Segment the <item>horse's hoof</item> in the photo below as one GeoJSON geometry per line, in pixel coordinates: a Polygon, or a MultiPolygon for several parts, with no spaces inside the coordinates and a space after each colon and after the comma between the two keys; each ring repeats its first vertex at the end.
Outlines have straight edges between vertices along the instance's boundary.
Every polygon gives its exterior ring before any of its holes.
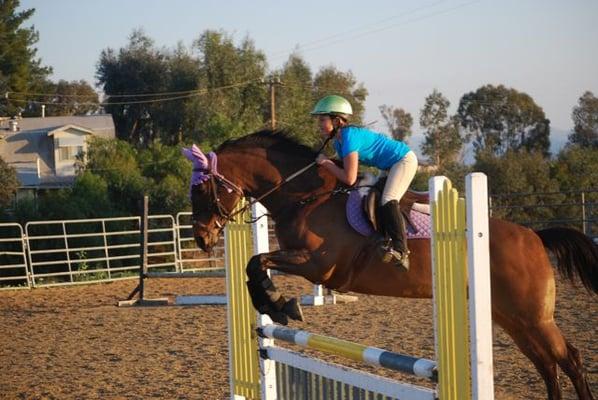
{"type": "Polygon", "coordinates": [[[287,315],[283,312],[281,311],[277,311],[272,307],[269,305],[263,305],[257,310],[260,314],[267,315],[271,318],[273,322],[283,325],[288,325],[288,319],[287,315]]]}
{"type": "Polygon", "coordinates": [[[288,319],[287,315],[282,312],[273,312],[269,314],[268,314],[272,320],[274,322],[284,326],[288,325],[288,319]]]}
{"type": "Polygon", "coordinates": [[[289,317],[294,320],[304,321],[302,310],[300,304],[296,298],[292,298],[287,301],[283,307],[282,311],[289,317]]]}

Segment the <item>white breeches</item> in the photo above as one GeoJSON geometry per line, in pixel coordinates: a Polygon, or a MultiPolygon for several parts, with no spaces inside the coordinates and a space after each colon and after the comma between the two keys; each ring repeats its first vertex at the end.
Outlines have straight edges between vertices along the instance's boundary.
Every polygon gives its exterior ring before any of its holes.
{"type": "Polygon", "coordinates": [[[416,173],[418,165],[417,157],[413,151],[409,151],[404,157],[390,168],[381,200],[381,204],[383,205],[389,201],[394,200],[399,201],[406,192],[416,173]]]}

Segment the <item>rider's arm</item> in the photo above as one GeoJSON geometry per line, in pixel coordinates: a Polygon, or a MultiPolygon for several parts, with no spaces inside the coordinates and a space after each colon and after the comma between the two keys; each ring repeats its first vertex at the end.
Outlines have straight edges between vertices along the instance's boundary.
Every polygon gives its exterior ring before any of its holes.
{"type": "Polygon", "coordinates": [[[328,159],[324,160],[319,164],[323,166],[331,172],[336,178],[340,180],[346,184],[351,186],[355,183],[357,179],[358,165],[358,152],[351,152],[343,158],[343,168],[338,167],[334,162],[328,159]]]}

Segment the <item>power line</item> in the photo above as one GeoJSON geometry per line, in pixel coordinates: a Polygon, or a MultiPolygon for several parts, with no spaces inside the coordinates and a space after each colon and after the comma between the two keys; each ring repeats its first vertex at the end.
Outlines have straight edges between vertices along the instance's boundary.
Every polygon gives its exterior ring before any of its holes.
{"type": "Polygon", "coordinates": [[[56,96],[59,97],[84,97],[82,98],[98,96],[99,93],[89,94],[70,94],[48,93],[40,93],[22,92],[8,91],[6,92],[5,93],[5,97],[10,95],[11,94],[26,96],[52,97],[56,96]]]}
{"type": "MultiPolygon", "coordinates": [[[[482,0],[475,0],[467,2],[448,8],[408,20],[378,28],[369,30],[359,34],[354,35],[350,37],[329,41],[333,38],[342,35],[340,34],[336,34],[320,41],[327,42],[320,45],[310,46],[306,44],[304,48],[300,45],[298,46],[301,51],[310,51],[319,49],[340,43],[359,38],[386,30],[427,19],[438,15],[445,14],[481,1],[482,0]]],[[[425,6],[402,15],[400,16],[404,16],[441,3],[443,1],[440,1],[432,5],[425,6]]],[[[289,54],[292,52],[282,53],[284,52],[278,52],[273,55],[274,58],[280,55],[289,54]]],[[[386,19],[386,20],[400,17],[396,16],[386,19]]],[[[318,41],[311,42],[317,44],[318,41]]],[[[353,30],[347,31],[352,33],[353,30]]]]}
{"type": "MultiPolygon", "coordinates": [[[[407,16],[422,10],[433,7],[447,0],[441,0],[434,3],[413,9],[403,13],[392,16],[370,23],[341,32],[334,34],[330,36],[318,39],[298,45],[297,48],[309,47],[309,46],[318,44],[321,42],[326,42],[336,38],[342,36],[355,32],[362,31],[360,30],[368,29],[372,26],[380,24],[388,21],[407,16]]],[[[273,57],[289,54],[289,50],[279,50],[270,55],[273,57]]]]}
{"type": "MultiPolygon", "coordinates": [[[[49,93],[18,92],[10,91],[5,93],[8,95],[13,94],[26,96],[47,97],[71,97],[75,98],[82,97],[84,98],[96,96],[103,93],[85,94],[71,94],[49,93]]],[[[192,90],[180,91],[166,92],[146,93],[124,94],[118,94],[106,95],[112,97],[141,97],[158,96],[175,95],[188,94],[196,92],[202,89],[194,89],[192,90]]]]}
{"type": "MultiPolygon", "coordinates": [[[[92,102],[79,102],[75,103],[57,102],[51,102],[36,100],[19,99],[10,97],[8,93],[18,93],[16,92],[7,92],[6,99],[17,102],[38,104],[57,105],[66,105],[70,106],[77,105],[103,106],[140,104],[155,103],[171,101],[194,97],[210,93],[212,91],[217,91],[245,86],[253,83],[262,81],[254,78],[253,80],[217,87],[211,88],[199,89],[192,91],[183,92],[188,94],[180,96],[156,99],[131,101],[113,102],[102,102],[98,103],[92,102]]],[[[128,97],[139,97],[157,95],[161,94],[144,94],[143,96],[139,95],[125,95],[128,97]]],[[[117,96],[107,95],[110,97],[123,97],[124,95],[117,96]]],[[[61,96],[59,95],[53,94],[52,96],[61,96]]]]}
{"type": "MultiPolygon", "coordinates": [[[[372,23],[348,30],[320,39],[309,42],[298,46],[305,51],[309,51],[318,49],[339,43],[350,39],[354,39],[410,23],[420,21],[437,15],[444,14],[480,1],[481,0],[475,0],[409,20],[366,31],[347,38],[340,39],[330,42],[330,40],[355,32],[362,31],[371,26],[376,25],[412,14],[430,8],[434,7],[446,1],[447,0],[440,0],[440,1],[410,10],[404,13],[385,18],[372,23]]],[[[148,97],[177,95],[177,97],[165,99],[162,101],[168,101],[186,98],[178,95],[186,95],[203,94],[202,89],[194,89],[192,90],[163,92],[118,94],[106,95],[112,98],[131,97],[148,97]]],[[[90,94],[67,94],[47,93],[25,92],[17,92],[9,91],[4,95],[7,99],[10,94],[25,96],[60,97],[87,98],[95,96],[90,94]]],[[[131,102],[113,102],[99,103],[99,105],[143,104],[143,101],[135,101],[131,102]]],[[[278,51],[273,54],[272,57],[289,54],[289,51],[278,51]]],[[[78,103],[84,105],[97,105],[98,103],[89,102],[85,103],[78,103]]],[[[10,98],[14,101],[26,102],[22,99],[10,98]]],[[[67,103],[51,103],[58,105],[71,105],[67,103]]],[[[34,103],[44,103],[41,101],[28,101],[34,103]]],[[[219,89],[214,87],[212,90],[219,89]]]]}
{"type": "Polygon", "coordinates": [[[100,106],[123,105],[142,104],[163,102],[170,101],[192,97],[199,95],[199,93],[189,95],[167,98],[160,99],[146,100],[123,102],[101,102],[97,103],[93,102],[78,102],[74,103],[58,102],[52,102],[35,100],[19,99],[11,98],[10,101],[32,104],[58,105],[71,106],[83,106],[87,105],[92,106],[100,106]]]}
{"type": "Polygon", "coordinates": [[[328,43],[317,46],[313,46],[305,49],[302,51],[311,51],[319,49],[333,45],[351,40],[358,39],[362,37],[394,28],[412,23],[421,21],[438,15],[445,14],[464,7],[468,6],[482,0],[474,0],[450,8],[428,14],[421,17],[417,17],[409,20],[379,28],[374,29],[358,34],[352,36],[348,38],[339,39],[328,43]]]}

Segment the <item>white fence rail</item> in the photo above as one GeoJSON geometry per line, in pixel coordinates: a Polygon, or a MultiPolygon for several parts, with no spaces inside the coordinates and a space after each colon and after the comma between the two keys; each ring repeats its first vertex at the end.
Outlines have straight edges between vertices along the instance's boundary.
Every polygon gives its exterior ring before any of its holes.
{"type": "MultiPolygon", "coordinates": [[[[139,217],[120,217],[91,219],[28,222],[24,229],[17,223],[0,223],[0,289],[9,289],[48,286],[58,286],[138,278],[141,242],[139,217]]],[[[223,269],[223,246],[217,246],[210,256],[197,249],[191,232],[190,213],[179,213],[174,217],[170,215],[149,215],[148,244],[148,269],[177,272],[204,271],[223,269]]]]}

